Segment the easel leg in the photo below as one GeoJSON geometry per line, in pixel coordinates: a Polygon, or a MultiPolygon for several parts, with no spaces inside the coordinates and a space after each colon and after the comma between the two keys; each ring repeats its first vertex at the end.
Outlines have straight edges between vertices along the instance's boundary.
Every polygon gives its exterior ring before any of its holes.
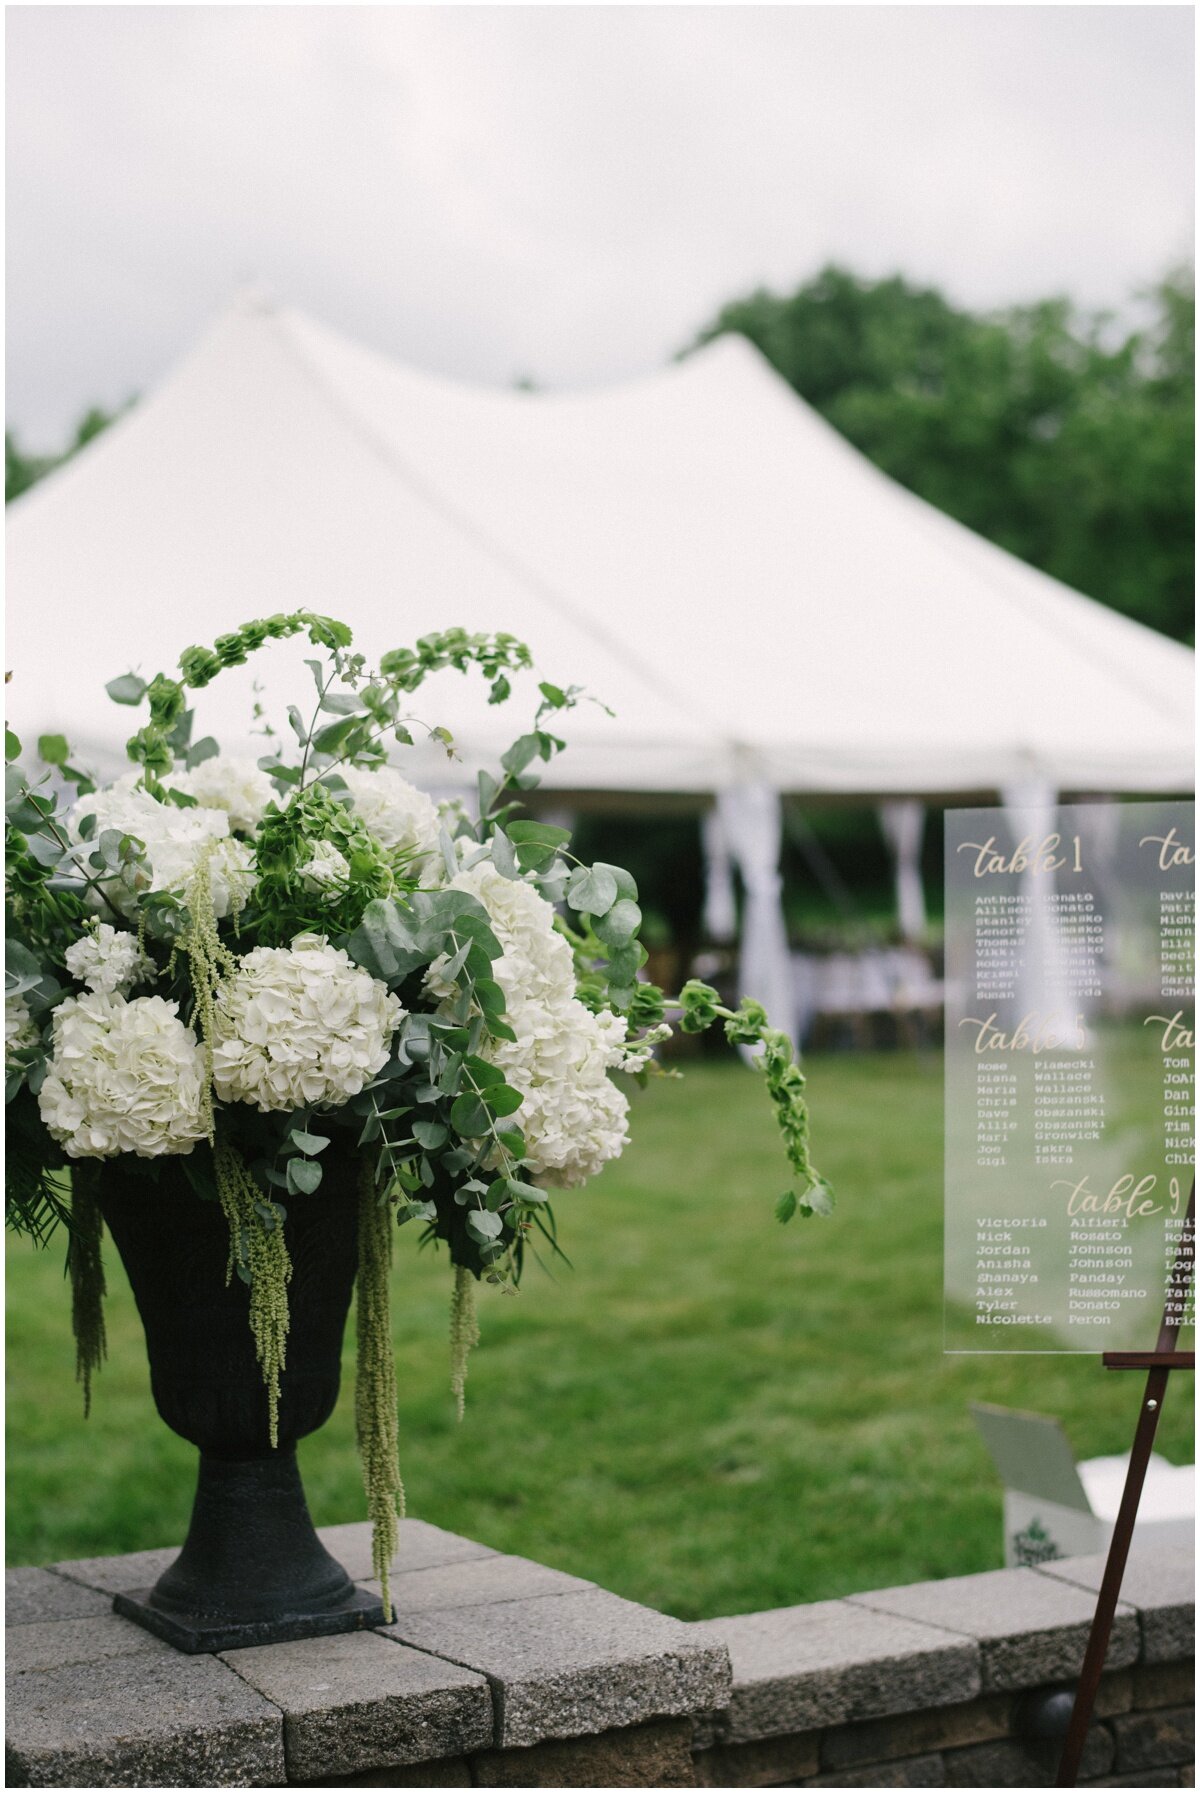
{"type": "Polygon", "coordinates": [[[1140,1499],[1168,1381],[1169,1368],[1158,1365],[1149,1371],[1133,1444],[1122,1500],[1116,1522],[1056,1783],[1057,1787],[1074,1787],[1108,1649],[1114,1616],[1133,1534],[1140,1499]]]}

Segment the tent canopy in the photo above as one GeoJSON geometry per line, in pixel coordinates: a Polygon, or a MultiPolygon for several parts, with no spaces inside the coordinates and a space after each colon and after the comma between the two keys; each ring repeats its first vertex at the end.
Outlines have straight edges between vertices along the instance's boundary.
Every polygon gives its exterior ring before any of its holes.
{"type": "MultiPolygon", "coordinates": [[[[243,298],[222,315],[154,393],[9,509],[9,714],[18,732],[63,731],[82,758],[110,761],[136,719],[104,697],[103,682],[127,670],[171,670],[180,651],[260,614],[306,607],[345,618],[369,658],[446,625],[511,632],[530,644],[542,677],[584,684],[616,714],[583,705],[563,725],[572,750],[550,768],[546,783],[574,790],[709,793],[754,781],[784,793],[978,792],[1038,779],[1065,790],[1144,791],[1191,786],[1191,652],[1083,597],[984,541],[883,476],[808,408],[744,339],[725,336],[657,376],[601,392],[559,395],[473,389],[414,371],[293,312],[243,298]]],[[[198,731],[248,749],[254,681],[272,722],[307,684],[301,643],[273,647],[197,696],[198,731]]],[[[446,673],[413,706],[425,720],[450,726],[469,760],[489,758],[527,725],[537,694],[528,678],[503,710],[487,710],[479,686],[446,673]]]]}

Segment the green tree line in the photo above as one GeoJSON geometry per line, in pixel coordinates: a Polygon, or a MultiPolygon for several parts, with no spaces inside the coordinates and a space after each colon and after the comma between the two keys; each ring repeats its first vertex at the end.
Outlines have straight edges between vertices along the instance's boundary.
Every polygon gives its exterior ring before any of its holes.
{"type": "Polygon", "coordinates": [[[1085,315],[1064,298],[982,315],[953,305],[939,292],[896,277],[872,282],[832,265],[788,296],[761,289],[725,305],[696,341],[735,331],[752,341],[800,395],[886,473],[972,529],[1077,589],[1180,640],[1193,640],[1194,287],[1190,271],[1175,271],[1142,298],[1143,322],[1121,328],[1102,315],[1085,315]]]}

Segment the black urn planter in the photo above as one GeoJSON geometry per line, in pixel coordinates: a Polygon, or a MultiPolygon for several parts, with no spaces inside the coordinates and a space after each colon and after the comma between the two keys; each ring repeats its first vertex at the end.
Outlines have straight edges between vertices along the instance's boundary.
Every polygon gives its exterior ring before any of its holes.
{"type": "Polygon", "coordinates": [[[177,1166],[165,1166],[153,1181],[106,1166],[94,1184],[99,1208],[127,1272],[145,1332],[154,1400],[164,1422],[200,1450],[198,1485],[188,1535],[178,1558],[151,1588],[116,1595],[113,1608],[186,1652],[196,1653],[338,1633],[385,1622],[380,1599],[357,1587],[320,1542],[309,1515],[296,1459],[296,1442],[326,1423],[338,1398],[342,1340],[357,1268],[357,1202],[352,1169],[331,1163],[318,1193],[288,1199],[285,1233],[293,1267],[286,1366],[281,1374],[277,1449],[270,1447],[267,1398],[250,1328],[248,1289],[237,1275],[226,1285],[229,1232],[220,1204],[198,1197],[177,1166]]]}

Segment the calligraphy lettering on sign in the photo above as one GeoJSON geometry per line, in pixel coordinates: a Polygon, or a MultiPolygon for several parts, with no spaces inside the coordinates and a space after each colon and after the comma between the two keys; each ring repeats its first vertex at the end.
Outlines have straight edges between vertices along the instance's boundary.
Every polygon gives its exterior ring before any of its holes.
{"type": "Polygon", "coordinates": [[[1056,1029],[1050,1020],[1033,1010],[1023,1016],[1010,1034],[996,1027],[996,1010],[985,1019],[967,1016],[958,1021],[959,1028],[972,1026],[978,1029],[973,1051],[978,1054],[988,1051],[1029,1051],[1035,1055],[1048,1050],[1083,1051],[1087,1042],[1085,1019],[1081,1013],[1075,1017],[1076,1038],[1072,1041],[1056,1029]]]}
{"type": "Polygon", "coordinates": [[[1188,866],[1195,863],[1195,851],[1179,840],[1176,829],[1173,825],[1165,835],[1146,835],[1139,840],[1139,846],[1155,845],[1159,847],[1158,863],[1161,870],[1169,870],[1179,866],[1188,866]]]}
{"type": "Polygon", "coordinates": [[[1068,1189],[1067,1216],[1082,1214],[1122,1214],[1128,1219],[1164,1212],[1164,1206],[1149,1200],[1158,1183],[1158,1176],[1152,1172],[1138,1179],[1130,1172],[1118,1179],[1104,1197],[1089,1189],[1087,1174],[1073,1186],[1065,1179],[1057,1179],[1050,1187],[1068,1189]]]}
{"type": "Polygon", "coordinates": [[[975,851],[974,877],[979,878],[995,874],[1013,875],[1028,872],[1032,875],[1067,870],[1073,873],[1083,872],[1080,835],[1071,836],[1070,844],[1073,850],[1069,855],[1058,852],[1064,843],[1061,834],[1049,833],[1035,846],[1031,836],[1024,836],[1009,855],[997,848],[995,836],[982,843],[970,841],[960,843],[956,851],[975,851]]]}
{"type": "Polygon", "coordinates": [[[1163,1028],[1160,1044],[1162,1052],[1194,1050],[1195,1042],[1194,1030],[1183,1026],[1184,1014],[1183,1010],[1177,1010],[1172,1017],[1156,1014],[1146,1017],[1143,1025],[1161,1024],[1163,1028]]]}
{"type": "Polygon", "coordinates": [[[945,838],[946,1295],[948,1352],[1136,1352],[1154,1347],[1166,1301],[1175,1300],[1181,1324],[1191,1325],[1191,1291],[1175,1299],[1171,1282],[1186,1224],[1195,1135],[1194,878],[1200,859],[1192,804],[1178,800],[1061,803],[1049,799],[1025,809],[984,807],[947,811],[945,838]]]}

